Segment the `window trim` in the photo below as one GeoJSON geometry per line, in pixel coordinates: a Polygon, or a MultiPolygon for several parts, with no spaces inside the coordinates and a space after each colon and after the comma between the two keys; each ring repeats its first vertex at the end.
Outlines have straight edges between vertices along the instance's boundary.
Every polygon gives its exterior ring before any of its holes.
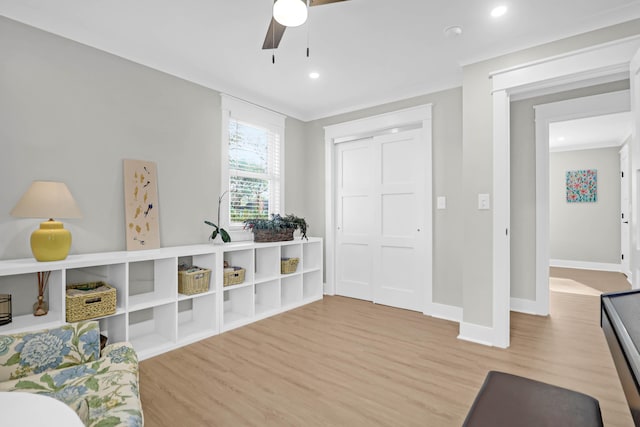
{"type": "MultiPolygon", "coordinates": [[[[266,128],[279,134],[280,145],[279,154],[280,169],[279,208],[280,213],[284,212],[285,200],[285,157],[284,153],[285,145],[285,122],[286,116],[231,96],[226,94],[221,94],[221,109],[222,113],[221,128],[221,147],[220,151],[221,175],[221,187],[219,195],[229,191],[229,182],[230,174],[228,149],[229,139],[229,123],[231,118],[266,128]]],[[[251,232],[244,230],[242,226],[230,226],[229,209],[229,196],[225,195],[221,204],[221,216],[220,220],[221,226],[229,232],[233,241],[244,240],[252,240],[251,232]]]]}

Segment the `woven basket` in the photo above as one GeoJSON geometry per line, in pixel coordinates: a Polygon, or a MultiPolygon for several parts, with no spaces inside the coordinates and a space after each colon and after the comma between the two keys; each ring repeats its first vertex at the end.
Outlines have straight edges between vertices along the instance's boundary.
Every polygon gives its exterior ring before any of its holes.
{"type": "Polygon", "coordinates": [[[276,229],[257,229],[253,228],[254,238],[254,242],[265,243],[263,242],[268,242],[289,241],[293,240],[293,234],[295,230],[294,228],[289,228],[274,230],[276,229]]]}
{"type": "Polygon", "coordinates": [[[297,266],[299,262],[299,258],[282,258],[281,261],[281,274],[288,274],[293,273],[297,270],[297,266]]]}
{"type": "Polygon", "coordinates": [[[245,276],[245,269],[237,267],[229,267],[234,269],[234,271],[224,272],[223,286],[228,286],[240,284],[244,282],[245,276]]]}
{"type": "Polygon", "coordinates": [[[185,295],[191,295],[206,292],[209,290],[210,282],[211,270],[194,266],[190,268],[182,270],[178,269],[178,293],[185,295]]]}
{"type": "Polygon", "coordinates": [[[110,315],[116,313],[116,289],[112,287],[104,282],[92,282],[86,283],[67,285],[66,306],[66,322],[73,322],[110,315]],[[88,291],[81,294],[75,295],[69,295],[68,290],[77,289],[88,291]],[[109,288],[108,290],[100,291],[92,291],[102,286],[109,288]]]}

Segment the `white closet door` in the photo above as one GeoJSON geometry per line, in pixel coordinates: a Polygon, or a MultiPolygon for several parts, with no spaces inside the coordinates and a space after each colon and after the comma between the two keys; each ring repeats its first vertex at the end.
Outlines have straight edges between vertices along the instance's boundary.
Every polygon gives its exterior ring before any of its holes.
{"type": "Polygon", "coordinates": [[[425,230],[425,170],[431,167],[424,162],[426,145],[421,143],[420,131],[415,130],[381,136],[375,138],[378,167],[374,168],[379,178],[374,190],[379,220],[373,238],[373,266],[374,302],[396,307],[420,311],[424,310],[425,266],[426,247],[425,236],[431,230],[425,230]]]}
{"type": "Polygon", "coordinates": [[[337,151],[337,161],[336,222],[337,226],[336,241],[336,293],[345,296],[372,301],[372,254],[371,250],[372,230],[374,226],[372,196],[373,181],[371,175],[374,148],[370,139],[359,141],[339,144],[337,151]]]}
{"type": "Polygon", "coordinates": [[[380,136],[366,140],[339,144],[337,148],[336,252],[337,294],[367,300],[386,305],[420,311],[424,310],[424,297],[427,275],[432,273],[425,268],[426,238],[431,230],[431,224],[425,224],[425,173],[431,173],[431,165],[427,163],[426,145],[422,141],[420,130],[413,130],[380,136]]]}

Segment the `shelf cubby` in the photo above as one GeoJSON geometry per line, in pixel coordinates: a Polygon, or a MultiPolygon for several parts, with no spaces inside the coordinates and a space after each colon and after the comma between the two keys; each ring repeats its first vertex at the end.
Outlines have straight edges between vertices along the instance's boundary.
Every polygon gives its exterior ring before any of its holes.
{"type": "Polygon", "coordinates": [[[303,268],[304,272],[316,270],[321,270],[323,266],[323,247],[321,241],[311,241],[303,245],[303,262],[304,260],[303,268]]]}
{"type": "Polygon", "coordinates": [[[167,303],[173,300],[177,297],[177,258],[167,258],[145,261],[133,262],[129,264],[129,301],[128,310],[133,311],[151,307],[167,303]]]}
{"type": "Polygon", "coordinates": [[[225,289],[223,299],[224,297],[223,304],[224,311],[223,316],[225,328],[231,327],[237,324],[244,323],[250,320],[254,313],[253,286],[245,286],[233,289],[225,289]]]}
{"type": "Polygon", "coordinates": [[[280,308],[280,284],[278,279],[270,281],[255,284],[255,312],[256,316],[272,312],[280,308]]]}
{"type": "Polygon", "coordinates": [[[254,249],[232,249],[224,252],[224,261],[226,261],[230,267],[240,267],[245,269],[245,282],[253,283],[255,270],[254,265],[254,249]]]}
{"type": "Polygon", "coordinates": [[[216,304],[215,293],[202,296],[198,296],[187,300],[178,301],[178,342],[180,343],[197,341],[195,340],[218,333],[217,327],[216,304]]]}
{"type": "Polygon", "coordinates": [[[284,308],[294,305],[299,304],[302,300],[303,295],[302,288],[302,275],[294,275],[281,278],[281,306],[284,308]]]}
{"type": "Polygon", "coordinates": [[[323,294],[323,289],[322,270],[313,270],[303,274],[303,299],[306,300],[314,299],[318,299],[322,298],[323,294]]]}
{"type": "Polygon", "coordinates": [[[125,310],[126,304],[127,290],[126,292],[127,266],[123,262],[116,264],[102,265],[87,267],[66,269],[66,285],[94,282],[103,282],[116,289],[116,306],[117,310],[125,310]]]}
{"type": "Polygon", "coordinates": [[[255,249],[255,283],[263,282],[275,279],[280,275],[280,248],[277,246],[268,246],[266,247],[259,247],[255,249]]]}
{"type": "Polygon", "coordinates": [[[161,353],[172,347],[176,340],[177,329],[176,326],[176,302],[134,311],[129,313],[129,340],[142,358],[161,353]]]}
{"type": "Polygon", "coordinates": [[[128,341],[129,338],[127,334],[128,329],[127,326],[127,314],[122,312],[99,320],[100,329],[100,333],[108,337],[108,344],[111,343],[123,341],[128,341]]]}

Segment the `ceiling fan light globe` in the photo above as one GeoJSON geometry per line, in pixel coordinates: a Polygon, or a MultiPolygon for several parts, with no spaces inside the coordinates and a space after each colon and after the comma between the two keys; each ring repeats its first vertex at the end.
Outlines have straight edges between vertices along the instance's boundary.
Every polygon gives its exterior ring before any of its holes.
{"type": "Polygon", "coordinates": [[[273,16],[276,21],[282,25],[289,27],[295,27],[301,25],[306,21],[308,14],[306,4],[300,0],[278,0],[274,3],[273,10],[273,16]]]}

